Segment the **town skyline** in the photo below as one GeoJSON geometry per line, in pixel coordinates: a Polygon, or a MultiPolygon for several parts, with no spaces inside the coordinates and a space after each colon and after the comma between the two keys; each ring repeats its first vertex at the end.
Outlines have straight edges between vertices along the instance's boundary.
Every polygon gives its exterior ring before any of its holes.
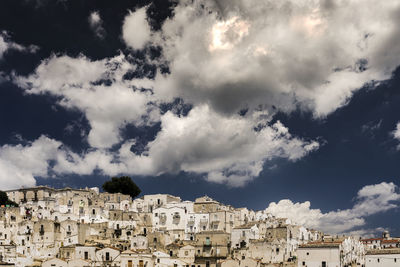
{"type": "Polygon", "coordinates": [[[336,233],[376,235],[386,230],[395,236],[400,236],[400,193],[399,189],[400,135],[400,44],[398,24],[400,2],[396,0],[375,1],[285,0],[212,0],[146,0],[142,1],[122,0],[112,4],[108,1],[5,0],[0,3],[0,190],[45,185],[60,188],[98,187],[111,177],[129,175],[145,194],[165,193],[191,200],[206,195],[225,204],[292,215],[304,225],[313,225],[336,233]]]}

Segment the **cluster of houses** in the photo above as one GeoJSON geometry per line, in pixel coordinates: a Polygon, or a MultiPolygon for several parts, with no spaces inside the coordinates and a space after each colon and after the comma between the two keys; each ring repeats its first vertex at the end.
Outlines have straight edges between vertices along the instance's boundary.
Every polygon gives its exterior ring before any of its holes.
{"type": "Polygon", "coordinates": [[[212,267],[305,266],[309,267],[380,266],[400,266],[400,239],[392,238],[386,231],[381,238],[369,239],[361,239],[349,236],[332,236],[294,224],[288,219],[274,217],[264,211],[253,211],[246,208],[236,208],[218,202],[206,196],[198,198],[193,201],[183,201],[178,197],[166,194],[145,195],[134,200],[128,195],[99,192],[99,188],[74,189],[70,188],[56,189],[44,186],[6,191],[8,198],[18,204],[18,207],[0,207],[0,266],[41,266],[56,267],[91,266],[152,267],[212,267]]]}

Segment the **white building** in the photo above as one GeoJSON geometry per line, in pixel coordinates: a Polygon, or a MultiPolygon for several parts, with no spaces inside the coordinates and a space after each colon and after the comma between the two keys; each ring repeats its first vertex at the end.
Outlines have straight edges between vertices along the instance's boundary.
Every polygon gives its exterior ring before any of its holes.
{"type": "Polygon", "coordinates": [[[256,223],[249,223],[234,228],[232,229],[231,238],[232,246],[235,248],[239,248],[248,247],[250,238],[251,239],[259,239],[259,229],[256,223]]]}
{"type": "Polygon", "coordinates": [[[400,249],[396,248],[398,249],[389,249],[375,250],[369,251],[366,253],[365,260],[365,267],[399,267],[400,265],[400,249]]]}
{"type": "Polygon", "coordinates": [[[339,239],[334,239],[330,241],[312,242],[300,246],[297,250],[298,266],[317,267],[340,267],[352,264],[364,265],[364,249],[362,243],[355,239],[350,237],[339,239]]]}

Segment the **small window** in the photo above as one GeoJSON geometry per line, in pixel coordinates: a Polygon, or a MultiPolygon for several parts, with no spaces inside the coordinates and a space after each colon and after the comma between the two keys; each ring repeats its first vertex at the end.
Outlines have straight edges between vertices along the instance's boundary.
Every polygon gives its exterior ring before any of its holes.
{"type": "Polygon", "coordinates": [[[303,260],[302,265],[305,266],[305,262],[303,260]]]}

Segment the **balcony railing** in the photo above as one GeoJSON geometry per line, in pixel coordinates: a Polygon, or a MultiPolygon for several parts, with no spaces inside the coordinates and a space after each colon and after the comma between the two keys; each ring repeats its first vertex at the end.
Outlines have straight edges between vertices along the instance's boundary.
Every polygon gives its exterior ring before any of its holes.
{"type": "Polygon", "coordinates": [[[204,225],[208,224],[208,219],[203,218],[201,219],[200,220],[200,225],[204,225]]]}

